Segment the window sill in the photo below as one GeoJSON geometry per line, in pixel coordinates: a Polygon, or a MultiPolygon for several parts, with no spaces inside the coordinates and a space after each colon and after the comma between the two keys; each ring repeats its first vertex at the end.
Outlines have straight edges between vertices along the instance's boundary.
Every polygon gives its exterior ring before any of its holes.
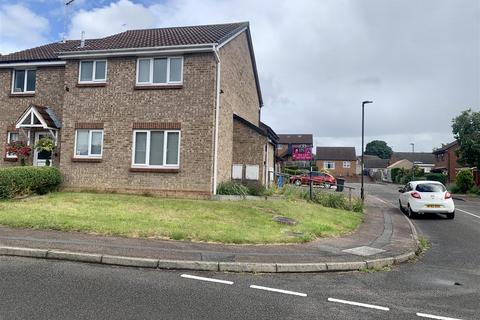
{"type": "Polygon", "coordinates": [[[107,83],[105,82],[94,82],[90,83],[77,83],[76,86],[77,87],[81,88],[86,87],[106,87],[107,85],[107,83]]]}
{"type": "Polygon", "coordinates": [[[17,162],[18,160],[18,158],[14,157],[16,158],[10,157],[4,157],[3,161],[4,160],[6,162],[17,162]]]}
{"type": "Polygon", "coordinates": [[[35,95],[35,93],[10,93],[9,97],[34,97],[35,95]]]}
{"type": "Polygon", "coordinates": [[[181,89],[183,88],[183,84],[165,84],[163,85],[136,85],[134,86],[134,90],[156,90],[175,89],[181,89]]]}
{"type": "Polygon", "coordinates": [[[177,168],[130,168],[129,171],[132,172],[138,172],[157,173],[178,173],[181,171],[177,168]]]}
{"type": "Polygon", "coordinates": [[[71,161],[74,162],[94,163],[98,163],[102,162],[102,158],[80,158],[72,157],[71,161]]]}

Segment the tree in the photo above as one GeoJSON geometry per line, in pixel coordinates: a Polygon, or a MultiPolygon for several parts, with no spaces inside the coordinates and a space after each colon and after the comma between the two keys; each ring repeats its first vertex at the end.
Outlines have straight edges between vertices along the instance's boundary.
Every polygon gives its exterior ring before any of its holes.
{"type": "Polygon", "coordinates": [[[389,159],[393,153],[393,150],[389,147],[385,141],[377,140],[375,140],[370,142],[366,144],[365,154],[370,155],[375,155],[381,158],[382,159],[389,159]]]}
{"type": "Polygon", "coordinates": [[[459,158],[458,162],[463,165],[476,166],[474,167],[480,168],[480,112],[475,112],[469,109],[462,112],[460,115],[453,119],[452,127],[454,136],[458,143],[458,147],[457,154],[459,158]]]}

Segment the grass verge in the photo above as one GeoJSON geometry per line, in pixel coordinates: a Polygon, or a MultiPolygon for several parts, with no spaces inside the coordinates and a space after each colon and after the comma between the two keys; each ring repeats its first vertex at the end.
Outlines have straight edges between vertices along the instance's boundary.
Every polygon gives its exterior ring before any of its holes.
{"type": "Polygon", "coordinates": [[[354,231],[362,221],[362,214],[324,207],[317,204],[301,200],[249,201],[235,201],[231,202],[200,200],[168,199],[131,195],[92,193],[75,193],[60,192],[21,200],[0,201],[0,224],[11,227],[85,232],[95,234],[131,237],[158,238],[244,244],[288,243],[307,242],[319,237],[339,236],[354,231]],[[284,225],[271,220],[276,216],[281,216],[297,220],[297,225],[284,225]]]}

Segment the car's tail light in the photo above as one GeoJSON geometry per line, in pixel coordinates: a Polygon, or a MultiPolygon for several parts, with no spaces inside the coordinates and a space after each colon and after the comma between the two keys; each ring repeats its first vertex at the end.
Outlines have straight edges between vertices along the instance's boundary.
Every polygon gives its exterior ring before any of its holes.
{"type": "Polygon", "coordinates": [[[450,192],[446,192],[445,195],[445,199],[449,199],[453,197],[452,196],[450,192]]]}
{"type": "Polygon", "coordinates": [[[412,197],[417,199],[421,199],[421,195],[417,192],[412,192],[411,195],[412,197]]]}

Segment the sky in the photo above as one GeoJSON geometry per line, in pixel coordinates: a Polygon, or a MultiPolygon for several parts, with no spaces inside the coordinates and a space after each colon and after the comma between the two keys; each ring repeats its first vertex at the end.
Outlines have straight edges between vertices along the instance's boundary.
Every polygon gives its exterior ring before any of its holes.
{"type": "Polygon", "coordinates": [[[68,7],[66,25],[64,18],[64,0],[0,0],[0,54],[9,53],[62,39],[65,28],[67,39],[79,39],[83,30],[88,38],[102,37],[130,29],[249,21],[264,101],[261,120],[268,124],[278,133],[313,133],[315,146],[355,146],[358,154],[361,152],[361,101],[374,100],[365,109],[365,141],[384,140],[396,151],[411,151],[411,143],[415,143],[415,151],[429,152],[445,143],[452,142],[451,120],[467,108],[480,112],[480,0],[474,0],[247,0],[167,0],[161,1],[139,0],[76,0],[68,7]]]}

